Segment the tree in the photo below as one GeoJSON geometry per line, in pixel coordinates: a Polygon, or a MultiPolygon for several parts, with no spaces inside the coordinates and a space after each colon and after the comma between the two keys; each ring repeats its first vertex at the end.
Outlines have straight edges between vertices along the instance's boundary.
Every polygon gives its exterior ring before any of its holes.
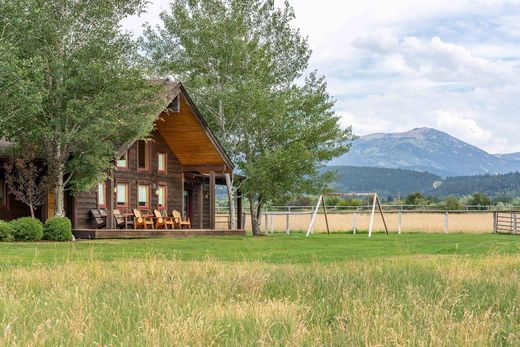
{"type": "Polygon", "coordinates": [[[479,210],[483,210],[484,209],[492,204],[491,200],[486,194],[479,192],[475,193],[474,193],[468,201],[468,205],[469,205],[479,210]]]}
{"type": "Polygon", "coordinates": [[[405,205],[424,205],[428,204],[427,198],[422,194],[418,192],[416,192],[408,195],[405,200],[405,205]]]}
{"type": "Polygon", "coordinates": [[[325,79],[314,72],[305,75],[311,53],[306,40],[299,31],[291,28],[290,23],[294,18],[294,12],[287,2],[280,8],[275,7],[273,0],[178,0],[171,4],[170,11],[161,13],[163,26],[154,28],[147,26],[142,44],[158,76],[170,75],[181,79],[188,89],[245,179],[240,182],[240,188],[249,200],[253,233],[260,234],[259,224],[263,206],[272,202],[280,203],[306,192],[317,193],[324,187],[331,175],[318,170],[323,163],[347,151],[353,135],[350,128],[342,129],[333,110],[334,102],[327,92],[325,79]]]}
{"type": "Polygon", "coordinates": [[[47,166],[50,181],[55,186],[56,215],[64,216],[64,192],[68,190],[77,191],[88,190],[106,174],[111,166],[116,148],[132,139],[145,137],[153,127],[154,120],[160,109],[158,87],[146,82],[146,69],[138,63],[136,45],[127,34],[121,32],[119,23],[124,17],[143,11],[146,0],[114,0],[101,2],[96,0],[64,0],[50,1],[28,0],[10,1],[0,0],[0,114],[4,117],[0,123],[0,134],[12,142],[29,144],[38,150],[38,154],[47,166]]]}
{"type": "Polygon", "coordinates": [[[11,157],[8,163],[4,164],[6,183],[11,194],[13,194],[17,200],[25,204],[29,207],[32,219],[35,218],[34,210],[45,202],[48,193],[49,183],[48,177],[43,172],[43,168],[38,166],[34,161],[34,153],[25,151],[25,156],[17,158],[11,157]]]}
{"type": "Polygon", "coordinates": [[[464,205],[460,202],[460,200],[455,197],[451,196],[452,197],[448,197],[444,200],[443,205],[444,209],[447,210],[455,211],[462,210],[464,209],[464,205]]]}

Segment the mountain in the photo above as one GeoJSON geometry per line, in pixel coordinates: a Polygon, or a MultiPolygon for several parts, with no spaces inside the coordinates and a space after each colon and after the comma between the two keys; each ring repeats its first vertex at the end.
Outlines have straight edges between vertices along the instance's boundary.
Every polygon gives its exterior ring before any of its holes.
{"type": "Polygon", "coordinates": [[[324,168],[327,171],[335,171],[335,177],[333,183],[333,190],[340,192],[376,192],[383,198],[391,197],[395,198],[399,195],[403,197],[411,193],[419,192],[425,195],[443,198],[450,196],[462,196],[472,194],[476,192],[482,192],[494,198],[515,198],[520,196],[520,173],[490,175],[448,177],[444,179],[434,174],[409,170],[368,167],[337,166],[324,168]]]}
{"type": "Polygon", "coordinates": [[[443,177],[450,176],[464,176],[490,174],[505,173],[520,171],[520,154],[494,155],[438,130],[430,128],[418,128],[402,133],[380,133],[364,136],[355,141],[350,151],[330,162],[329,166],[356,166],[405,169],[432,173],[443,177]]]}

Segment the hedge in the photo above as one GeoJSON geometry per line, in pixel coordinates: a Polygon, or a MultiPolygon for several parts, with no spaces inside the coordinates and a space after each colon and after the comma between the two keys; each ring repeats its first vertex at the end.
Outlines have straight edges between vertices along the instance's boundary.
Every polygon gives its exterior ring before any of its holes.
{"type": "Polygon", "coordinates": [[[4,221],[0,221],[0,242],[9,242],[14,240],[14,230],[12,226],[8,223],[4,221]]]}
{"type": "Polygon", "coordinates": [[[71,221],[66,217],[52,217],[46,221],[44,226],[43,233],[43,237],[45,240],[56,241],[70,241],[73,239],[71,227],[71,221]]]}
{"type": "Polygon", "coordinates": [[[14,239],[18,241],[38,241],[42,239],[43,235],[43,227],[42,223],[38,219],[34,219],[30,217],[24,217],[11,221],[10,224],[14,230],[14,239]]]}

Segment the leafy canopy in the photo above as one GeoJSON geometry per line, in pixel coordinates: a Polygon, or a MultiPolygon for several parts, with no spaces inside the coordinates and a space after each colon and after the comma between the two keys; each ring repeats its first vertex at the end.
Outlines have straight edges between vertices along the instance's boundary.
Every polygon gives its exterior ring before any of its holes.
{"type": "Polygon", "coordinates": [[[173,76],[182,80],[237,166],[240,173],[247,177],[242,183],[242,189],[253,203],[261,204],[276,201],[284,201],[303,192],[320,190],[324,183],[318,169],[321,164],[346,151],[352,135],[350,128],[342,129],[333,110],[334,101],[327,92],[325,80],[314,72],[306,73],[311,52],[306,39],[290,25],[295,13],[287,2],[278,9],[271,0],[179,0],[172,3],[169,11],[161,14],[163,26],[147,26],[142,44],[151,64],[159,76],[173,76]]]}
{"type": "Polygon", "coordinates": [[[111,165],[115,151],[119,146],[130,139],[144,137],[152,130],[154,118],[160,109],[158,89],[146,81],[147,72],[138,61],[136,45],[127,34],[122,33],[119,23],[125,17],[143,11],[145,0],[112,0],[106,1],[84,0],[57,0],[53,1],[25,0],[14,1],[0,0],[0,115],[0,134],[22,146],[28,144],[36,146],[56,181],[64,177],[63,188],[78,191],[89,189],[99,180],[111,165]]]}

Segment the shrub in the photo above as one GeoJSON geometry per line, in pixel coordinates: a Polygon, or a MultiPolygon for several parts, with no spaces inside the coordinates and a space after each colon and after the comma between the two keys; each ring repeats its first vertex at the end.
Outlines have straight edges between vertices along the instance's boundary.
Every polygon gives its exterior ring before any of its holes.
{"type": "Polygon", "coordinates": [[[449,197],[444,200],[443,205],[444,209],[449,210],[462,210],[464,209],[464,205],[455,197],[449,197]]]}
{"type": "Polygon", "coordinates": [[[71,227],[71,221],[66,217],[52,217],[46,221],[44,226],[43,233],[43,237],[45,240],[56,241],[71,241],[73,237],[71,227]]]}
{"type": "Polygon", "coordinates": [[[13,241],[14,239],[14,231],[11,225],[8,223],[4,221],[0,221],[0,241],[7,242],[13,241]]]}
{"type": "Polygon", "coordinates": [[[42,239],[43,233],[43,226],[40,220],[34,219],[30,217],[24,217],[11,221],[10,224],[14,230],[14,239],[21,241],[37,241],[42,239]]]}

